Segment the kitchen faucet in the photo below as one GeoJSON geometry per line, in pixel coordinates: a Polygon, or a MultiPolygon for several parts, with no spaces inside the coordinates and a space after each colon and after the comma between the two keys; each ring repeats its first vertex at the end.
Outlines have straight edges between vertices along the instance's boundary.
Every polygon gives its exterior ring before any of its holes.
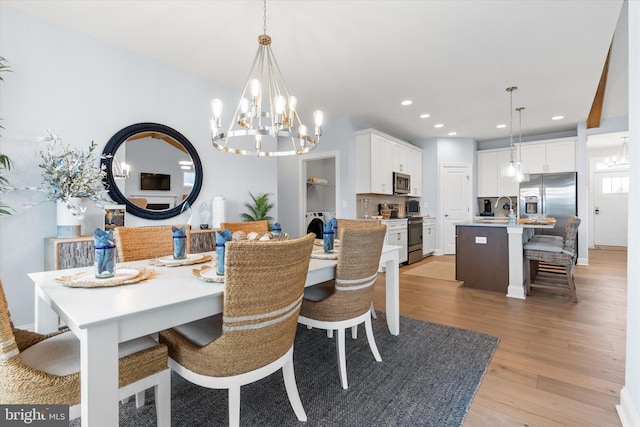
{"type": "Polygon", "coordinates": [[[509,196],[499,196],[497,200],[494,208],[497,208],[499,203],[500,199],[504,197],[509,199],[509,206],[510,208],[508,218],[509,216],[509,223],[511,224],[516,222],[516,216],[513,210],[513,206],[511,197],[509,196]]]}
{"type": "Polygon", "coordinates": [[[497,208],[499,203],[500,199],[504,197],[509,199],[509,206],[512,211],[513,207],[512,200],[510,196],[499,196],[497,200],[495,205],[494,208],[497,208]]]}

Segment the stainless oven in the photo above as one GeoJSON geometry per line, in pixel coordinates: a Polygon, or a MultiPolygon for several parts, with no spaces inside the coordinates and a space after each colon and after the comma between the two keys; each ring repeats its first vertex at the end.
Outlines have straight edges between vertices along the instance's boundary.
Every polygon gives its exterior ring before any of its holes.
{"type": "Polygon", "coordinates": [[[408,220],[408,259],[407,264],[411,264],[422,260],[423,256],[423,221],[422,217],[409,217],[408,220]]]}

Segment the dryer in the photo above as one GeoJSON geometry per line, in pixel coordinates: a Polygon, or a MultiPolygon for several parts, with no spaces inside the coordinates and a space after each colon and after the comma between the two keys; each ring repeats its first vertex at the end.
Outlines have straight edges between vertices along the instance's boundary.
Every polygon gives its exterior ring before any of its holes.
{"type": "Polygon", "coordinates": [[[335,212],[327,211],[320,212],[308,212],[306,215],[307,233],[314,233],[318,239],[323,239],[323,232],[325,223],[332,218],[335,217],[335,212]]]}

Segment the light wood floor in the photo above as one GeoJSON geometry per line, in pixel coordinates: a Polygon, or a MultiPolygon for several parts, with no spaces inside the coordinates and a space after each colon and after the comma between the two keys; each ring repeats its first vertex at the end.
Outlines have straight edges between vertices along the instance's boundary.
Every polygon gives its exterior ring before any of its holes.
{"type": "MultiPolygon", "coordinates": [[[[569,303],[567,291],[536,288],[526,300],[509,299],[503,294],[464,288],[454,282],[404,274],[413,268],[434,261],[456,262],[454,256],[429,257],[418,263],[400,268],[400,312],[403,316],[476,331],[499,337],[500,342],[466,418],[465,426],[621,426],[614,406],[619,403],[619,393],[624,383],[626,312],[626,250],[590,250],[588,266],[575,266],[575,280],[580,303],[569,303]]],[[[376,285],[374,301],[376,307],[384,307],[384,275],[381,274],[376,285]]]]}

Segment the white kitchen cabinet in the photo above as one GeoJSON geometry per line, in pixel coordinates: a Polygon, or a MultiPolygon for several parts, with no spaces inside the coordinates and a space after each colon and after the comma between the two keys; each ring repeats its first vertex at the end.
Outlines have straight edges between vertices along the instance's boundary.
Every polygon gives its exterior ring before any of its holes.
{"type": "Polygon", "coordinates": [[[369,193],[393,195],[393,171],[411,175],[411,189],[409,195],[419,197],[422,193],[422,152],[420,148],[372,129],[365,129],[355,133],[356,149],[356,193],[369,193]]]}
{"type": "Polygon", "coordinates": [[[385,244],[390,245],[401,246],[402,248],[399,255],[399,263],[401,264],[408,261],[408,234],[407,219],[398,219],[394,220],[382,220],[382,223],[387,225],[387,228],[385,240],[385,244]]]}
{"type": "MultiPolygon", "coordinates": [[[[519,184],[510,177],[501,177],[501,170],[503,165],[510,162],[511,158],[510,149],[500,149],[496,150],[487,150],[477,151],[477,165],[478,169],[477,178],[477,197],[517,196],[519,192],[519,184]]],[[[515,157],[518,153],[514,153],[514,161],[518,160],[515,157]]]]}
{"type": "Polygon", "coordinates": [[[409,150],[403,146],[398,144],[393,145],[392,157],[393,171],[408,174],[409,150]]]}
{"type": "Polygon", "coordinates": [[[532,174],[543,173],[566,172],[576,171],[576,138],[566,138],[556,139],[540,142],[522,143],[519,148],[521,161],[525,170],[532,174]]]}
{"type": "Polygon", "coordinates": [[[389,141],[376,134],[367,133],[356,135],[356,193],[370,193],[385,194],[389,195],[393,194],[393,174],[391,161],[393,148],[393,144],[389,141]]]}
{"type": "Polygon", "coordinates": [[[423,257],[429,256],[435,252],[435,218],[429,217],[423,217],[423,257]]]}
{"type": "Polygon", "coordinates": [[[410,174],[411,186],[409,196],[416,197],[422,197],[422,150],[417,150],[407,149],[408,154],[407,165],[407,174],[410,174]]]}

